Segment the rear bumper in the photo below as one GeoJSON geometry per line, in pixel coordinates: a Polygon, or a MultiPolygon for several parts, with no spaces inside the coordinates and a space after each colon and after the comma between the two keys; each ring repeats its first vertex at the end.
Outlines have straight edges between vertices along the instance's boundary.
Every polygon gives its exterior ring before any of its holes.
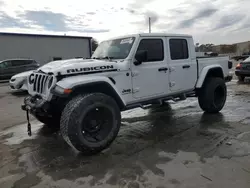
{"type": "Polygon", "coordinates": [[[236,70],[235,72],[236,76],[250,76],[250,70],[236,70]]]}

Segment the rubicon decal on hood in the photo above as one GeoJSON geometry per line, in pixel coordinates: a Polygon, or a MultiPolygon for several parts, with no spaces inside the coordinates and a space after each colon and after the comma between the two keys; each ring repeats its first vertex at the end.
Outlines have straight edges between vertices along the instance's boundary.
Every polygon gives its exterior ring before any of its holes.
{"type": "Polygon", "coordinates": [[[68,68],[67,73],[74,73],[87,72],[96,71],[100,72],[98,71],[104,72],[102,71],[116,70],[113,65],[107,65],[105,66],[86,67],[80,68],[69,69],[68,68]]]}

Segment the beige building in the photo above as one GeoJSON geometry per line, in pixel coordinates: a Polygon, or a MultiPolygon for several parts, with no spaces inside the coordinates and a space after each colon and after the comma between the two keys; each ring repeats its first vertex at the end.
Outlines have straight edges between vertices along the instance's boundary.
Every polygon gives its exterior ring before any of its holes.
{"type": "Polygon", "coordinates": [[[220,54],[225,54],[242,55],[244,53],[249,53],[250,51],[250,41],[245,42],[237,43],[230,45],[219,45],[213,46],[212,52],[216,52],[220,54]]]}
{"type": "Polygon", "coordinates": [[[238,55],[242,55],[244,53],[249,53],[250,51],[250,41],[245,42],[237,43],[236,42],[237,47],[236,54],[238,55]]]}

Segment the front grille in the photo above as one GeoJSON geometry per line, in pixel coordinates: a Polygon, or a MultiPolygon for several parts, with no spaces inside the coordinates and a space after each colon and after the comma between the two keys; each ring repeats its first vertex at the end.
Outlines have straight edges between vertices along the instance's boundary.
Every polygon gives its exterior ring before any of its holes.
{"type": "Polygon", "coordinates": [[[51,80],[50,76],[45,74],[35,73],[34,76],[33,90],[34,92],[42,94],[45,93],[47,88],[45,88],[49,85],[47,83],[49,79],[50,78],[51,80]]]}

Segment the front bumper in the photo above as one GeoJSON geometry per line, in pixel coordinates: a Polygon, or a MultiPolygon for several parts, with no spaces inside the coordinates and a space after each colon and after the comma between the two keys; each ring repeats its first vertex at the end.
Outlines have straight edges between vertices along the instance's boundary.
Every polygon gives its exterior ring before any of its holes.
{"type": "Polygon", "coordinates": [[[49,107],[49,106],[48,102],[38,96],[29,96],[24,99],[24,103],[25,104],[21,105],[21,109],[25,111],[27,111],[27,109],[30,113],[34,114],[41,113],[46,113],[48,111],[49,107]]]}

